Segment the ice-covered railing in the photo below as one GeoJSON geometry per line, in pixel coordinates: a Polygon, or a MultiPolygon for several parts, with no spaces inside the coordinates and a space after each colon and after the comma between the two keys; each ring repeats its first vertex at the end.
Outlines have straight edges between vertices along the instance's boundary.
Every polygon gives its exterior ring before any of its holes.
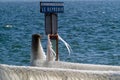
{"type": "MultiPolygon", "coordinates": [[[[43,67],[45,66],[39,67],[23,66],[15,66],[0,64],[0,80],[120,80],[120,67],[118,66],[112,66],[96,65],[84,64],[68,63],[60,62],[64,65],[68,65],[67,68],[66,67],[62,68],[56,68],[54,67],[61,66],[63,65],[59,65],[58,62],[50,62],[52,63],[52,67],[51,68],[43,67]],[[68,68],[68,66],[70,67],[70,64],[73,68],[74,69],[68,68]]],[[[44,64],[49,65],[50,65],[48,61],[47,63],[44,64]]]]}

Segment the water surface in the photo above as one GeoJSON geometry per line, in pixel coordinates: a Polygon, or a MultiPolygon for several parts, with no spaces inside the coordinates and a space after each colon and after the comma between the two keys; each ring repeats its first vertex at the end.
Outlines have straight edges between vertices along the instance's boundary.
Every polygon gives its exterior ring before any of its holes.
{"type": "MultiPolygon", "coordinates": [[[[66,40],[71,46],[73,50],[73,52],[69,57],[67,50],[62,42],[59,42],[59,54],[60,60],[64,61],[82,63],[98,64],[115,65],[120,65],[120,6],[119,8],[120,2],[118,1],[88,1],[78,1],[74,2],[65,2],[65,11],[63,14],[59,14],[59,23],[58,32],[62,38],[66,40]]],[[[44,31],[44,14],[41,14],[39,10],[39,2],[0,2],[0,57],[0,63],[16,65],[29,65],[30,61],[31,45],[31,35],[35,33],[38,33],[42,35],[42,43],[45,50],[46,50],[46,45],[47,41],[46,38],[47,38],[44,31]]]]}

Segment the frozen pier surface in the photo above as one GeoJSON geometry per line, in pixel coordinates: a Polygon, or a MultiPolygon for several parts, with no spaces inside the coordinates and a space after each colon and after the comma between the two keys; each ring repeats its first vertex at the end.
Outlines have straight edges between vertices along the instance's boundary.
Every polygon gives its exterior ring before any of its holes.
{"type": "Polygon", "coordinates": [[[34,66],[38,66],[40,67],[28,66],[16,66],[0,64],[0,80],[120,80],[120,67],[118,66],[113,66],[99,65],[83,64],[74,63],[60,62],[47,62],[43,61],[45,62],[38,62],[40,63],[37,63],[41,65],[36,65],[34,66]]]}

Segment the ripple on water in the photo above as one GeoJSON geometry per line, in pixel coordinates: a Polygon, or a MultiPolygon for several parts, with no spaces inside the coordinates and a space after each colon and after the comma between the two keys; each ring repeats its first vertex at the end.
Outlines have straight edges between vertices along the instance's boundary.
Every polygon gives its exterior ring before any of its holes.
{"type": "Polygon", "coordinates": [[[6,28],[12,28],[14,26],[12,25],[5,25],[6,28]]]}

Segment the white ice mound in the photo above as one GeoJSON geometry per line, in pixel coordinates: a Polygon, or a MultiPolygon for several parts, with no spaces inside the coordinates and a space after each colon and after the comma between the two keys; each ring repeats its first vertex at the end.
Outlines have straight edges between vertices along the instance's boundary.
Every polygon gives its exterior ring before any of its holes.
{"type": "Polygon", "coordinates": [[[62,62],[58,62],[52,61],[48,62],[46,61],[42,61],[44,62],[40,62],[35,66],[39,66],[40,67],[22,66],[16,66],[0,64],[0,80],[120,80],[120,67],[118,66],[113,66],[99,65],[83,64],[74,63],[62,62]]]}

